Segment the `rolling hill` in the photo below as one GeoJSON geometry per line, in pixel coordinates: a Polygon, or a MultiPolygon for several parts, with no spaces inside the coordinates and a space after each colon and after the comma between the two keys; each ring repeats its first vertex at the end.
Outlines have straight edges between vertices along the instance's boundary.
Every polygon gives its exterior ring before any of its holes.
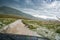
{"type": "Polygon", "coordinates": [[[15,17],[19,18],[19,16],[22,17],[30,19],[34,19],[36,18],[31,15],[25,13],[16,9],[5,6],[1,6],[3,7],[0,7],[0,14],[1,16],[0,17],[5,17],[10,16],[11,17],[15,17]]]}

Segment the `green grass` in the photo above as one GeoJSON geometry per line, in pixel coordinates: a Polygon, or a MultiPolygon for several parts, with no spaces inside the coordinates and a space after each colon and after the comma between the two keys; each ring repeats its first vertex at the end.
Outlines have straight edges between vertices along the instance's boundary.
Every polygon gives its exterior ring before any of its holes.
{"type": "Polygon", "coordinates": [[[28,28],[32,29],[36,29],[37,27],[33,25],[29,25],[28,28]]]}
{"type": "Polygon", "coordinates": [[[0,28],[2,28],[2,27],[11,23],[15,21],[16,20],[18,19],[12,18],[0,18],[0,28]]]}
{"type": "Polygon", "coordinates": [[[56,30],[59,26],[60,28],[60,22],[58,21],[42,21],[30,20],[23,20],[22,22],[26,25],[28,25],[28,28],[31,29],[35,29],[41,26],[44,27],[49,28],[47,29],[52,29],[58,33],[60,33],[60,29],[56,30]],[[59,30],[59,31],[58,32],[58,30],[59,30]]]}
{"type": "Polygon", "coordinates": [[[22,20],[23,23],[27,26],[28,26],[29,29],[38,33],[38,34],[48,38],[51,40],[54,40],[57,34],[60,34],[60,22],[58,21],[43,21],[31,20],[22,20]],[[40,30],[40,28],[41,28],[41,29],[40,30]],[[45,30],[46,29],[48,30],[45,30]],[[48,33],[48,31],[49,31],[49,32],[48,33]],[[48,34],[49,34],[49,35],[48,36],[48,34]],[[46,35],[47,35],[47,36],[46,37],[46,35]]]}
{"type": "Polygon", "coordinates": [[[56,30],[56,33],[59,33],[60,35],[60,28],[56,30]]]}
{"type": "Polygon", "coordinates": [[[26,20],[21,21],[26,25],[28,25],[28,28],[33,29],[35,29],[39,27],[36,22],[37,21],[26,20]]]}

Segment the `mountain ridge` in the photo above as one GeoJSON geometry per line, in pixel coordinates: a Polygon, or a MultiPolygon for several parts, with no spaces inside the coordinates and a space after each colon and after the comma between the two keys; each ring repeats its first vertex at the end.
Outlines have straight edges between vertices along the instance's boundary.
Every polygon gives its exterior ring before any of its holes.
{"type": "Polygon", "coordinates": [[[9,7],[5,6],[1,6],[0,9],[0,14],[4,14],[7,15],[5,14],[10,15],[15,15],[23,17],[30,19],[36,18],[32,16],[33,15],[27,14],[25,13],[16,9],[9,7]]]}
{"type": "MultiPolygon", "coordinates": [[[[41,20],[46,21],[47,20],[48,22],[48,19],[46,19],[35,17],[29,14],[25,13],[22,11],[9,7],[5,6],[1,6],[0,9],[0,15],[2,14],[3,15],[7,15],[5,16],[10,15],[10,17],[15,15],[18,19],[20,17],[18,16],[25,18],[35,20],[41,20]]],[[[51,18],[50,20],[52,20],[51,18]]],[[[3,16],[0,16],[1,17],[3,16]]]]}

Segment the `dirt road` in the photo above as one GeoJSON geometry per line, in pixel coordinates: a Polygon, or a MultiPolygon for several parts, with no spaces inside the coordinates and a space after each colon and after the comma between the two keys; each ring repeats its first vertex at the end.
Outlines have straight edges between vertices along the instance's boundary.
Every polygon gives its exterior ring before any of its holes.
{"type": "Polygon", "coordinates": [[[39,36],[36,32],[32,31],[25,27],[25,26],[22,22],[22,20],[18,19],[20,20],[18,20],[13,23],[9,24],[7,29],[4,31],[7,33],[15,34],[26,35],[35,36],[39,36]]]}

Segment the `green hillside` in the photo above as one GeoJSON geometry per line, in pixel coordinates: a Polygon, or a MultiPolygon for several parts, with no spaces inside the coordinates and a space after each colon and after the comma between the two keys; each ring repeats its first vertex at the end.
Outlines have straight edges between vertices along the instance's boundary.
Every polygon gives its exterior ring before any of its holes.
{"type": "Polygon", "coordinates": [[[22,17],[24,17],[30,19],[32,19],[36,18],[31,15],[25,13],[16,9],[9,7],[3,6],[1,7],[0,8],[0,14],[7,15],[14,15],[12,16],[16,15],[22,17]]]}
{"type": "Polygon", "coordinates": [[[0,14],[0,18],[11,18],[22,19],[29,19],[24,17],[16,15],[12,15],[8,14],[10,15],[6,14],[0,14]]]}

